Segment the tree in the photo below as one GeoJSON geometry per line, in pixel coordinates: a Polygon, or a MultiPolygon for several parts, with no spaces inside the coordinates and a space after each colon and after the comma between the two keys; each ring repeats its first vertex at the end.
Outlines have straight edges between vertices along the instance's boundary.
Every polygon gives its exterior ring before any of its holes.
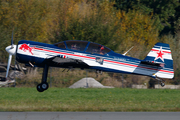
{"type": "Polygon", "coordinates": [[[15,44],[17,44],[16,41],[23,39],[31,40],[48,43],[49,42],[48,38],[52,36],[51,32],[52,28],[56,29],[55,21],[54,19],[56,18],[54,13],[55,13],[52,5],[53,1],[49,1],[39,0],[40,1],[32,0],[29,1],[25,0],[10,0],[8,1],[0,1],[0,34],[1,38],[0,40],[1,44],[0,47],[1,51],[0,54],[3,59],[1,60],[5,60],[6,57],[7,59],[7,54],[3,54],[7,52],[5,52],[5,46],[6,46],[10,45],[12,32],[14,29],[14,36],[15,44]]]}
{"type": "Polygon", "coordinates": [[[170,32],[175,33],[175,30],[176,24],[179,18],[179,10],[180,5],[179,0],[145,0],[132,0],[134,1],[126,0],[115,0],[116,2],[116,4],[114,6],[118,9],[125,10],[127,13],[130,10],[134,9],[136,10],[140,10],[145,13],[148,14],[153,14],[155,18],[156,17],[159,17],[161,24],[159,24],[159,27],[162,35],[163,34],[170,32]]]}

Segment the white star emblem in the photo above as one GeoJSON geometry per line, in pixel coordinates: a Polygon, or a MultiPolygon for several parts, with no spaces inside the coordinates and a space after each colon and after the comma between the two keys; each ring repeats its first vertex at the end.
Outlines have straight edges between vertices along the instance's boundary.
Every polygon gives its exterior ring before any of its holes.
{"type": "Polygon", "coordinates": [[[160,49],[157,53],[156,51],[157,56],[154,60],[154,61],[158,59],[159,57],[164,63],[163,55],[166,54],[162,51],[162,47],[160,47],[160,49]]]}

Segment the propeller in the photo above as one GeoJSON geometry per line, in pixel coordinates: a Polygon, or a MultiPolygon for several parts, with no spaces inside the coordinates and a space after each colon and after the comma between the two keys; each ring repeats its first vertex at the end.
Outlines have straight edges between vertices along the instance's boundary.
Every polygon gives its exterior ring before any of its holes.
{"type": "Polygon", "coordinates": [[[9,53],[8,64],[7,65],[6,78],[7,80],[8,75],[11,62],[12,58],[12,55],[15,55],[16,51],[16,45],[13,44],[13,33],[12,31],[11,45],[6,47],[7,48],[5,48],[8,53],[9,53]]]}
{"type": "Polygon", "coordinates": [[[13,42],[13,34],[14,30],[12,32],[11,43],[11,47],[12,49],[14,45],[13,42]]]}

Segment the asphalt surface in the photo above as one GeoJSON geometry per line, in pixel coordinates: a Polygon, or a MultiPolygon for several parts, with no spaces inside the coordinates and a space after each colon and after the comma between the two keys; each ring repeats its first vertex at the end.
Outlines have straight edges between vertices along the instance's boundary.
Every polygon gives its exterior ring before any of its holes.
{"type": "Polygon", "coordinates": [[[180,112],[0,112],[0,120],[179,120],[180,118],[180,112]]]}

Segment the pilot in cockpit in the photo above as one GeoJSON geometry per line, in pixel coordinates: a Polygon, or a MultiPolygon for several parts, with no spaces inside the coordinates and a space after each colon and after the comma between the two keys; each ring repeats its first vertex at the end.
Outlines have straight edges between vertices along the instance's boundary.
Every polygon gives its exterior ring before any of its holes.
{"type": "Polygon", "coordinates": [[[72,44],[71,47],[71,49],[76,50],[77,50],[77,44],[72,44]]]}
{"type": "Polygon", "coordinates": [[[104,46],[100,45],[99,48],[99,54],[104,55],[104,46]]]}

